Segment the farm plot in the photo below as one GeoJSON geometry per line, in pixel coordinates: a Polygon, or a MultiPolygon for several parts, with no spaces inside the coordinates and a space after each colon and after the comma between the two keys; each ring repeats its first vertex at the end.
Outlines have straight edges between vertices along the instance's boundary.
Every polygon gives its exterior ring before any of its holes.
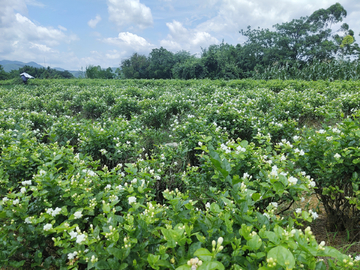
{"type": "Polygon", "coordinates": [[[105,81],[86,81],[72,85],[53,80],[51,85],[40,82],[36,85],[0,88],[0,238],[0,266],[21,269],[286,269],[355,269],[360,266],[360,257],[355,254],[346,254],[322,242],[318,243],[309,225],[318,217],[317,209],[304,207],[303,199],[314,193],[322,200],[327,216],[329,229],[345,230],[353,242],[359,238],[360,205],[359,198],[360,134],[359,111],[360,107],[359,82],[245,81],[118,81],[107,85],[105,81]]]}

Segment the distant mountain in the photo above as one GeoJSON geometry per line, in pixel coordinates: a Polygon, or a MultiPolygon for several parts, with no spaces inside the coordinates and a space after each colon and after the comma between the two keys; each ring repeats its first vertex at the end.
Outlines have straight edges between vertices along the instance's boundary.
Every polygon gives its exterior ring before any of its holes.
{"type": "Polygon", "coordinates": [[[0,65],[2,65],[5,71],[5,72],[9,72],[12,70],[17,70],[20,68],[24,67],[25,65],[30,66],[37,68],[44,68],[43,66],[38,64],[34,62],[25,63],[20,61],[13,61],[5,60],[1,60],[0,63],[0,65]]]}
{"type": "MultiPolygon", "coordinates": [[[[0,65],[4,68],[5,72],[9,72],[12,70],[17,70],[20,68],[24,67],[25,65],[37,68],[44,68],[44,66],[40,65],[35,62],[23,63],[25,62],[17,61],[1,60],[0,63],[0,65]]],[[[74,75],[74,77],[78,78],[79,77],[84,77],[85,73],[84,71],[74,71],[68,70],[70,73],[74,75]]],[[[54,69],[60,71],[65,71],[65,69],[58,67],[56,67],[52,69],[54,69]]],[[[115,72],[117,68],[116,67],[112,67],[112,70],[115,74],[115,72]]]]}

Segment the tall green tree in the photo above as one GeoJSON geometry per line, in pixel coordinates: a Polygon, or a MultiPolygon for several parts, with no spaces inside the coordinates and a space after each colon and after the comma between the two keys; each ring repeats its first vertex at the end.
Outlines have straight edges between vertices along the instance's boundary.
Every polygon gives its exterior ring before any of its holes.
{"type": "Polygon", "coordinates": [[[85,75],[87,78],[94,79],[113,79],[115,76],[115,74],[113,73],[111,68],[109,67],[106,69],[102,69],[100,65],[96,66],[88,65],[90,66],[86,67],[85,75]]]}
{"type": "Polygon", "coordinates": [[[253,65],[259,65],[266,66],[278,62],[282,63],[290,61],[299,61],[308,62],[316,59],[320,60],[329,59],[333,59],[339,49],[339,46],[333,37],[331,28],[335,24],[339,23],[346,17],[347,12],[338,2],[327,9],[319,9],[309,16],[298,19],[294,19],[289,22],[274,25],[275,30],[271,31],[268,29],[253,29],[249,26],[246,30],[241,30],[240,33],[248,38],[242,49],[248,53],[248,57],[253,60],[253,65]]]}
{"type": "Polygon", "coordinates": [[[122,60],[121,67],[121,74],[123,74],[123,77],[127,79],[132,79],[149,78],[148,72],[149,62],[146,56],[137,54],[138,53],[134,53],[130,58],[123,61],[122,60]]]}
{"type": "Polygon", "coordinates": [[[343,60],[347,59],[348,61],[352,57],[356,56],[358,57],[360,50],[359,45],[355,42],[354,31],[350,29],[348,24],[344,23],[341,27],[337,34],[333,36],[339,48],[338,53],[338,57],[343,60]]]}
{"type": "Polygon", "coordinates": [[[149,61],[149,74],[150,78],[161,79],[168,79],[172,78],[172,74],[171,71],[176,62],[173,53],[169,51],[162,47],[158,48],[160,49],[153,49],[150,54],[148,59],[149,61]]]}
{"type": "Polygon", "coordinates": [[[9,79],[9,74],[6,72],[5,71],[2,65],[0,65],[0,80],[4,80],[9,79]]]}

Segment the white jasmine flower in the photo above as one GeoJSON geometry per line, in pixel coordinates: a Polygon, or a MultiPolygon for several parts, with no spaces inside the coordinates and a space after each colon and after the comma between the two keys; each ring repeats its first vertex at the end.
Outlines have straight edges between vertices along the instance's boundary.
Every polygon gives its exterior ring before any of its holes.
{"type": "Polygon", "coordinates": [[[86,173],[87,176],[94,176],[97,174],[95,172],[89,169],[83,169],[82,172],[86,173]]]}
{"type": "Polygon", "coordinates": [[[312,216],[312,217],[314,220],[318,218],[318,214],[315,212],[311,210],[309,210],[309,212],[312,216]]]}
{"type": "Polygon", "coordinates": [[[335,160],[336,159],[342,158],[341,157],[341,155],[337,153],[334,155],[335,160]]]}
{"type": "Polygon", "coordinates": [[[272,168],[272,170],[270,174],[270,175],[274,176],[278,176],[278,168],[275,164],[272,168]]]}
{"type": "Polygon", "coordinates": [[[137,183],[137,179],[136,178],[131,181],[132,184],[136,184],[137,183]]]}
{"type": "Polygon", "coordinates": [[[31,224],[32,223],[30,218],[28,217],[27,217],[24,222],[28,224],[31,224]]]}
{"type": "Polygon", "coordinates": [[[111,185],[109,184],[104,188],[107,189],[111,189],[111,185]]]}
{"type": "Polygon", "coordinates": [[[206,208],[210,208],[210,203],[208,201],[205,205],[206,208]]]}
{"type": "Polygon", "coordinates": [[[324,129],[321,129],[317,132],[321,134],[322,134],[326,132],[324,129]]]}
{"type": "Polygon", "coordinates": [[[246,152],[246,148],[244,148],[240,146],[239,145],[236,149],[237,151],[242,152],[246,152]]]}
{"type": "Polygon", "coordinates": [[[54,209],[51,215],[53,216],[53,217],[57,215],[61,212],[61,208],[57,207],[56,207],[55,211],[54,209]]]}
{"type": "Polygon", "coordinates": [[[74,231],[73,231],[69,232],[69,233],[71,237],[71,239],[77,237],[78,233],[74,231]]]}
{"type": "Polygon", "coordinates": [[[296,213],[301,214],[302,213],[302,209],[301,208],[297,208],[295,211],[296,213]]]}
{"type": "Polygon", "coordinates": [[[2,200],[3,202],[7,202],[9,199],[6,197],[5,196],[2,200]]]}
{"type": "Polygon", "coordinates": [[[14,201],[13,199],[13,205],[15,205],[19,204],[19,199],[15,199],[14,201]]]}
{"type": "Polygon", "coordinates": [[[297,184],[298,179],[292,176],[288,178],[289,185],[293,185],[297,184]]]}
{"type": "Polygon", "coordinates": [[[49,224],[49,223],[45,225],[44,224],[43,229],[44,231],[48,231],[48,230],[52,229],[52,224],[49,224]]]}
{"type": "Polygon", "coordinates": [[[123,185],[120,185],[115,188],[119,190],[119,191],[123,191],[125,189],[121,186],[123,185]]]}
{"type": "Polygon", "coordinates": [[[77,219],[81,218],[82,216],[82,212],[80,211],[78,211],[74,213],[74,218],[77,219]]]}
{"type": "Polygon", "coordinates": [[[129,204],[136,203],[136,197],[132,196],[128,198],[128,200],[129,204]]]}
{"type": "Polygon", "coordinates": [[[341,131],[337,128],[336,127],[331,130],[335,133],[340,133],[341,131]]]}
{"type": "Polygon", "coordinates": [[[300,150],[299,155],[302,156],[306,153],[302,150],[300,150]]]}
{"type": "Polygon", "coordinates": [[[32,183],[32,181],[30,180],[26,180],[28,181],[22,181],[22,185],[31,185],[32,183]]]}
{"type": "Polygon", "coordinates": [[[26,193],[26,188],[24,187],[23,186],[20,190],[21,193],[26,193]]]}
{"type": "Polygon", "coordinates": [[[84,234],[79,234],[81,235],[77,235],[76,238],[76,243],[80,243],[84,241],[86,237],[86,235],[84,234]]]}
{"type": "Polygon", "coordinates": [[[276,202],[271,202],[271,206],[272,204],[276,209],[278,207],[278,203],[276,202]]]}
{"type": "Polygon", "coordinates": [[[75,250],[73,253],[69,253],[68,255],[68,259],[71,260],[75,258],[77,254],[77,253],[75,250]]]}

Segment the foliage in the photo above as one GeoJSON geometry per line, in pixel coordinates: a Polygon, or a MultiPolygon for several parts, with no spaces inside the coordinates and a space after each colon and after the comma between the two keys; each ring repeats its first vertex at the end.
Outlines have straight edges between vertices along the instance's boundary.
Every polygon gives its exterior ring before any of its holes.
{"type": "Polygon", "coordinates": [[[336,60],[328,61],[322,61],[315,59],[310,63],[303,64],[301,61],[291,62],[286,62],[284,65],[277,62],[269,66],[264,68],[260,66],[257,66],[252,74],[252,79],[256,79],[273,80],[271,79],[294,80],[327,80],[331,81],[338,80],[359,80],[360,76],[360,65],[358,61],[341,60],[337,61],[336,60]]]}
{"type": "Polygon", "coordinates": [[[317,184],[316,192],[322,201],[330,223],[330,229],[335,230],[347,230],[351,238],[355,239],[358,238],[359,211],[358,207],[359,174],[358,176],[360,157],[359,146],[360,126],[358,117],[354,115],[354,119],[348,118],[338,125],[330,127],[326,127],[315,132],[304,132],[304,139],[299,138],[296,143],[297,147],[304,150],[306,154],[298,159],[297,164],[314,179],[317,184]]]}
{"type": "Polygon", "coordinates": [[[5,71],[2,65],[0,65],[0,80],[5,80],[9,79],[9,77],[7,73],[5,71]]]}
{"type": "Polygon", "coordinates": [[[74,76],[68,71],[67,70],[63,71],[59,71],[55,69],[49,68],[51,67],[43,68],[37,68],[29,66],[25,66],[17,70],[13,70],[9,73],[9,77],[12,78],[18,78],[20,73],[26,72],[27,73],[39,79],[59,79],[64,78],[68,79],[70,78],[74,78],[74,76]]]}
{"type": "MultiPolygon", "coordinates": [[[[96,80],[43,80],[30,86],[14,85],[11,89],[0,87],[0,222],[0,261],[2,266],[23,269],[55,268],[60,269],[324,269],[355,269],[359,267],[359,257],[354,258],[316,240],[308,224],[318,217],[316,209],[300,208],[302,196],[315,192],[328,204],[335,194],[344,203],[340,210],[333,207],[332,213],[342,218],[355,214],[346,220],[356,223],[359,193],[357,185],[359,126],[357,118],[360,107],[359,82],[300,81],[210,80],[96,80]],[[319,120],[329,127],[319,129],[316,124],[319,120]]],[[[355,239],[359,229],[354,226],[352,233],[355,239]]]]}
{"type": "Polygon", "coordinates": [[[255,65],[267,66],[275,62],[281,63],[299,61],[306,62],[310,62],[314,59],[323,60],[332,59],[340,47],[335,42],[330,39],[332,31],[330,26],[339,22],[347,15],[346,11],[338,2],[327,9],[320,9],[316,11],[308,17],[302,17],[299,19],[295,19],[290,22],[274,25],[275,31],[271,31],[268,29],[253,29],[249,26],[247,30],[242,30],[239,32],[248,38],[246,46],[251,53],[255,55],[255,65]]]}
{"type": "Polygon", "coordinates": [[[99,66],[95,66],[89,65],[91,66],[86,67],[85,76],[88,78],[93,79],[97,78],[98,79],[112,79],[116,76],[115,75],[110,67],[106,69],[101,69],[101,67],[99,66]]]}

